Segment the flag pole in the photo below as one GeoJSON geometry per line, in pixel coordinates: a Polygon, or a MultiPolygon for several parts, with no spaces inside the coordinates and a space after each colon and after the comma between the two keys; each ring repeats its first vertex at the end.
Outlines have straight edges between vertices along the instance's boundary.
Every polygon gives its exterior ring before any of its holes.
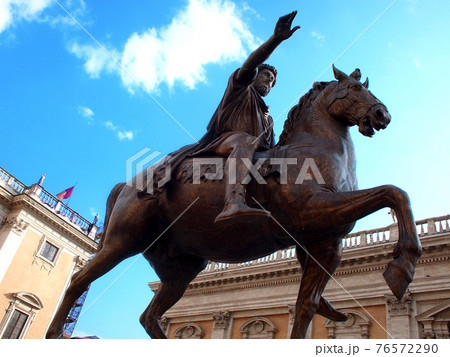
{"type": "MultiPolygon", "coordinates": [[[[69,207],[70,202],[72,195],[70,195],[70,196],[67,203],[67,207],[69,207]]],[[[76,183],[73,187],[74,190],[75,188],[76,187],[78,182],[76,182],[76,183]]]]}

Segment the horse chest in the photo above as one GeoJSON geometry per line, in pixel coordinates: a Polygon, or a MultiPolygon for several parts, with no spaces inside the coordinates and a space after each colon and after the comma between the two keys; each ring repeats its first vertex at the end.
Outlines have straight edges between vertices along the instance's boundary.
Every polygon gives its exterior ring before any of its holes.
{"type": "Polygon", "coordinates": [[[341,146],[339,150],[335,152],[332,158],[328,164],[332,167],[330,180],[333,184],[332,185],[334,191],[339,192],[353,191],[357,189],[356,168],[356,162],[354,149],[352,141],[344,141],[341,146]]]}

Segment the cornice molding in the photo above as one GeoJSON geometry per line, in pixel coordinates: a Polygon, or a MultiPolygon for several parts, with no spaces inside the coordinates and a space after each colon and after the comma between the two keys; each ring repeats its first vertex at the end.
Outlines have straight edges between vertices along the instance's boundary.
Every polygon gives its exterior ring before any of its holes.
{"type": "MultiPolygon", "coordinates": [[[[265,264],[207,273],[201,275],[194,280],[189,286],[185,294],[186,296],[218,293],[218,292],[287,284],[298,282],[301,280],[301,267],[294,257],[293,259],[273,263],[265,265],[265,264]]],[[[381,246],[376,246],[363,248],[365,256],[354,257],[353,252],[344,252],[344,256],[341,263],[334,276],[344,276],[372,272],[382,271],[386,269],[387,265],[392,259],[392,249],[395,243],[391,243],[381,246]]],[[[450,260],[450,244],[433,241],[440,240],[445,233],[438,237],[435,235],[422,240],[423,246],[423,255],[418,261],[418,266],[426,264],[431,264],[450,260]],[[449,253],[443,254],[447,249],[449,253]]],[[[154,282],[150,284],[153,291],[157,290],[159,286],[158,282],[154,282]]],[[[358,255],[361,255],[361,249],[358,248],[358,255]]]]}
{"type": "Polygon", "coordinates": [[[14,197],[11,203],[12,208],[18,208],[30,211],[35,215],[42,219],[46,224],[54,229],[63,236],[73,240],[77,245],[81,246],[93,254],[96,250],[98,244],[84,234],[73,227],[53,212],[50,211],[40,203],[34,200],[26,194],[22,194],[14,197]]]}

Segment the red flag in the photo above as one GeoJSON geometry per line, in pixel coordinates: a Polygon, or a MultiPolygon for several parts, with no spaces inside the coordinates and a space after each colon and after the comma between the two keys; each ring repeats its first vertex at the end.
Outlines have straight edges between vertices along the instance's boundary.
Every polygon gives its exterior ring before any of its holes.
{"type": "Polygon", "coordinates": [[[72,186],[72,187],[65,190],[58,194],[57,197],[60,200],[66,199],[70,197],[75,186],[72,186]]]}

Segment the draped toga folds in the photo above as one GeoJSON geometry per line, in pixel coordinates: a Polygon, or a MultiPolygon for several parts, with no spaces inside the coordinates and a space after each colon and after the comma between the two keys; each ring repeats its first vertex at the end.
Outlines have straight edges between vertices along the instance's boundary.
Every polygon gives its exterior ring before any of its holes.
{"type": "MultiPolygon", "coordinates": [[[[228,138],[236,132],[245,132],[251,135],[259,138],[259,142],[258,151],[268,150],[274,146],[273,120],[269,115],[269,108],[264,102],[261,96],[251,84],[257,75],[257,70],[251,81],[243,83],[236,80],[238,68],[230,77],[223,97],[218,107],[212,117],[207,127],[207,132],[197,143],[185,146],[178,150],[169,154],[163,162],[159,164],[163,171],[169,165],[173,175],[180,163],[186,158],[206,154],[214,154],[216,149],[228,138]]],[[[162,173],[159,177],[165,177],[162,173]]]]}

